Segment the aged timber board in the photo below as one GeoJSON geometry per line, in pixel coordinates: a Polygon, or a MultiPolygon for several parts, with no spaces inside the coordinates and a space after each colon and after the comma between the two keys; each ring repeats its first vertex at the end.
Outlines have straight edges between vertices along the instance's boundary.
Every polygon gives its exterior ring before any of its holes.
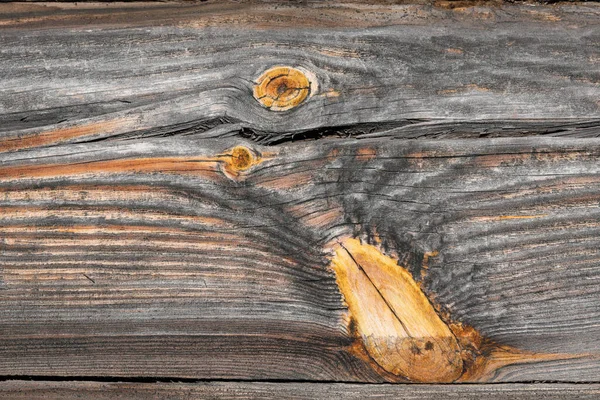
{"type": "Polygon", "coordinates": [[[210,128],[220,128],[211,135],[254,135],[268,144],[290,137],[298,138],[312,130],[335,133],[362,133],[405,127],[398,135],[408,137],[437,136],[452,134],[465,136],[542,134],[596,137],[599,114],[600,5],[473,7],[456,10],[410,5],[369,7],[358,4],[300,7],[267,4],[243,6],[221,2],[204,6],[161,6],[116,10],[102,8],[62,10],[51,4],[25,13],[7,6],[0,7],[0,38],[2,82],[0,89],[0,128],[3,138],[0,149],[11,150],[62,141],[91,140],[116,136],[189,134],[200,135],[210,128]],[[252,84],[265,70],[277,65],[303,67],[318,79],[318,90],[300,106],[286,112],[274,112],[261,106],[252,96],[252,84]],[[436,130],[431,124],[452,124],[446,129],[436,130]]]}
{"type": "Polygon", "coordinates": [[[11,400],[42,400],[55,399],[68,400],[85,398],[118,400],[191,399],[199,398],[222,399],[265,399],[316,400],[338,398],[362,400],[368,398],[400,398],[404,400],[444,400],[450,398],[477,400],[484,398],[492,398],[498,400],[530,400],[534,399],[555,400],[575,399],[582,400],[596,400],[600,394],[600,385],[596,384],[585,385],[577,384],[505,384],[483,385],[403,385],[383,384],[377,385],[321,383],[268,383],[236,382],[182,383],[112,383],[90,382],[52,382],[8,381],[0,385],[0,395],[11,400]]]}
{"type": "MultiPolygon", "coordinates": [[[[298,379],[378,380],[378,375],[355,344],[350,323],[330,263],[335,243],[355,236],[399,261],[414,277],[447,321],[470,325],[486,339],[521,350],[548,355],[539,366],[531,357],[485,378],[594,380],[599,366],[595,353],[600,345],[598,243],[600,142],[584,138],[568,144],[556,139],[491,139],[487,141],[393,141],[389,139],[328,139],[269,147],[242,141],[170,137],[138,141],[77,144],[4,154],[0,180],[2,192],[3,333],[1,370],[6,374],[95,374],[298,379]],[[242,171],[230,153],[240,146],[251,153],[250,167],[242,171]],[[578,356],[565,362],[565,354],[578,356]]],[[[471,337],[472,353],[485,358],[486,345],[471,337]]]]}
{"type": "Polygon", "coordinates": [[[597,381],[600,368],[600,275],[598,234],[600,217],[599,7],[595,5],[472,7],[456,10],[423,5],[375,6],[370,15],[362,5],[287,7],[208,5],[132,6],[130,13],[149,16],[144,22],[93,6],[9,6],[1,9],[0,175],[0,376],[111,377],[371,382],[597,381]],[[305,21],[291,28],[287,22],[318,14],[332,23],[318,28],[305,21]]]}

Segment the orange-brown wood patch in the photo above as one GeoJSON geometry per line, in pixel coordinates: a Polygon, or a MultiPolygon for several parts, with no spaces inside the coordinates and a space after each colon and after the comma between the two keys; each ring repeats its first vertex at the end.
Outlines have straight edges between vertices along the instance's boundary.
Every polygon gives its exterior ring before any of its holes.
{"type": "Polygon", "coordinates": [[[71,139],[100,134],[109,134],[119,129],[132,128],[135,120],[131,118],[124,118],[113,120],[79,125],[71,127],[55,129],[38,133],[16,137],[12,137],[0,139],[0,152],[20,150],[67,141],[71,139]]]}
{"type": "Polygon", "coordinates": [[[74,163],[38,165],[11,166],[0,169],[0,179],[6,180],[19,179],[27,179],[94,174],[145,173],[181,174],[201,176],[207,178],[214,178],[218,176],[221,165],[226,175],[232,178],[238,177],[241,173],[262,162],[264,158],[243,146],[237,146],[229,151],[215,156],[199,157],[161,157],[108,160],[74,163]]]}
{"type": "Polygon", "coordinates": [[[311,93],[315,89],[316,79],[309,79],[309,73],[296,68],[285,66],[278,66],[265,71],[258,79],[254,87],[254,97],[264,106],[273,111],[284,111],[293,108],[305,100],[311,93]]]}
{"type": "Polygon", "coordinates": [[[498,345],[484,338],[474,328],[450,321],[450,316],[441,316],[409,272],[393,259],[381,253],[376,247],[362,243],[357,239],[350,238],[337,243],[330,265],[336,274],[336,280],[348,308],[350,329],[363,347],[352,350],[359,356],[367,354],[376,369],[381,369],[390,374],[392,381],[396,378],[413,382],[446,383],[460,381],[476,381],[489,379],[496,370],[506,365],[549,360],[576,358],[582,355],[538,354],[498,345]]]}

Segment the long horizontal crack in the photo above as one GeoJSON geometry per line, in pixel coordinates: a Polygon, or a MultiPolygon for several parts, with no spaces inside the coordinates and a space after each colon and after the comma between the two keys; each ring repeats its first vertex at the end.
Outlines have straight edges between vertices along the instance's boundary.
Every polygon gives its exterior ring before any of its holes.
{"type": "MultiPolygon", "coordinates": [[[[161,377],[103,376],[82,376],[84,375],[70,376],[38,375],[1,375],[0,382],[16,381],[59,382],[88,382],[111,383],[210,383],[274,383],[283,384],[287,383],[328,384],[344,384],[377,386],[378,385],[389,385],[389,383],[383,382],[373,382],[338,380],[269,379],[241,379],[205,378],[161,377]]],[[[487,382],[483,385],[531,384],[558,384],[583,385],[598,384],[600,381],[576,381],[544,380],[520,380],[522,381],[498,382],[487,382]]],[[[462,383],[436,383],[436,385],[450,385],[459,386],[482,385],[482,383],[470,382],[462,383]]]]}
{"type": "Polygon", "coordinates": [[[246,123],[229,118],[222,118],[171,127],[166,127],[154,129],[135,138],[156,136],[199,135],[205,138],[213,138],[239,136],[262,145],[277,145],[290,142],[319,140],[325,138],[379,138],[423,140],[428,139],[481,139],[507,137],[547,136],[552,137],[587,138],[600,137],[600,119],[548,120],[493,120],[471,121],[406,119],[394,121],[359,123],[335,126],[330,126],[286,132],[271,132],[253,127],[246,123]]]}
{"type": "Polygon", "coordinates": [[[309,140],[316,140],[328,137],[334,137],[345,138],[378,133],[387,132],[393,129],[407,126],[415,123],[426,122],[423,120],[399,120],[401,121],[385,122],[360,123],[335,126],[328,126],[291,132],[277,133],[272,133],[251,128],[246,128],[240,132],[241,136],[264,145],[276,145],[289,142],[293,142],[309,140]]]}
{"type": "Polygon", "coordinates": [[[70,140],[44,144],[50,146],[67,143],[86,143],[121,140],[139,140],[147,138],[189,136],[204,139],[213,139],[237,137],[246,139],[261,145],[271,146],[300,141],[311,141],[327,138],[354,138],[361,139],[380,138],[401,140],[477,139],[526,137],[533,136],[580,138],[600,138],[600,119],[534,120],[485,120],[473,121],[405,119],[394,121],[359,123],[323,127],[284,132],[268,131],[237,119],[225,116],[151,128],[140,131],[129,132],[100,137],[83,135],[70,140]]]}

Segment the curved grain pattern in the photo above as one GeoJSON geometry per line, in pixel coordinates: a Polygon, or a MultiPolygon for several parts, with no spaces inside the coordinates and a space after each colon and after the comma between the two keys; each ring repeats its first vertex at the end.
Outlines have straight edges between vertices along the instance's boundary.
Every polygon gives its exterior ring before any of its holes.
{"type": "Polygon", "coordinates": [[[210,2],[206,4],[135,4],[119,9],[111,5],[0,5],[0,372],[1,376],[298,380],[365,382],[429,381],[452,382],[549,380],[579,382],[597,380],[600,367],[600,278],[598,230],[600,195],[600,141],[600,113],[598,5],[494,5],[314,3],[290,4],[210,2]],[[334,249],[344,242],[350,259],[334,249]]]}
{"type": "Polygon", "coordinates": [[[416,123],[441,124],[434,132],[415,127],[406,133],[410,138],[421,135],[480,136],[536,134],[547,135],[597,136],[600,116],[599,26],[600,7],[594,4],[547,7],[524,5],[458,7],[453,9],[423,5],[320,3],[277,5],[265,3],[231,4],[220,2],[216,4],[167,4],[130,6],[126,9],[55,5],[45,7],[0,5],[1,48],[0,71],[4,81],[0,91],[0,151],[4,152],[62,143],[137,136],[185,135],[224,136],[241,133],[267,144],[306,135],[333,134],[350,135],[410,126],[416,123]],[[308,72],[319,85],[310,98],[284,112],[274,112],[262,106],[252,95],[257,77],[270,68],[286,64],[308,72]]]}
{"type": "Polygon", "coordinates": [[[487,141],[393,141],[388,138],[328,140],[263,147],[247,141],[172,137],[139,141],[91,143],[5,153],[0,178],[0,319],[0,374],[9,375],[159,376],[163,377],[369,381],[394,380],[358,350],[352,327],[346,324],[346,308],[329,264],[333,255],[329,246],[340,238],[355,237],[376,246],[403,265],[457,337],[461,347],[484,374],[467,374],[465,380],[520,381],[531,379],[579,381],[596,379],[599,365],[599,285],[597,211],[600,198],[600,147],[594,139],[568,142],[555,139],[491,139],[487,141]],[[198,160],[212,160],[210,173],[187,173],[197,167],[198,160]],[[561,359],[543,358],[543,354],[561,354],[561,359]],[[158,161],[174,160],[168,169],[158,161]]]}

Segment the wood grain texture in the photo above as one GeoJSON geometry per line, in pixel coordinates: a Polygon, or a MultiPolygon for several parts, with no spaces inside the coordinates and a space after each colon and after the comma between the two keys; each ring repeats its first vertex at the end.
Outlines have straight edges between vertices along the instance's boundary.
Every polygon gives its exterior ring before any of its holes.
{"type": "Polygon", "coordinates": [[[600,34],[600,4],[543,7],[531,5],[480,6],[448,8],[414,4],[307,3],[293,4],[218,2],[204,5],[171,4],[122,6],[24,5],[0,5],[0,70],[4,79],[0,92],[0,150],[7,151],[54,143],[179,133],[206,135],[210,128],[221,128],[211,135],[246,134],[268,143],[299,137],[313,130],[345,135],[393,129],[409,137],[427,135],[420,124],[441,125],[440,131],[461,136],[543,134],[556,135],[597,136],[600,117],[600,34]],[[288,113],[272,113],[251,97],[254,83],[264,71],[278,64],[303,68],[317,76],[320,91],[288,113]]]}
{"type": "Polygon", "coordinates": [[[62,375],[178,377],[214,379],[260,379],[376,381],[387,380],[357,349],[330,263],[329,243],[352,236],[374,245],[406,267],[444,318],[471,327],[492,342],[535,353],[561,353],[575,359],[501,365],[482,379],[496,381],[560,380],[589,382],[598,378],[600,337],[597,321],[600,311],[597,223],[600,197],[599,168],[600,143],[593,138],[568,142],[551,138],[396,142],[387,138],[330,140],[263,146],[246,141],[171,137],[50,147],[4,154],[0,183],[2,247],[0,370],[1,375],[62,375]],[[234,175],[227,173],[231,145],[245,147],[259,163],[234,175]],[[165,168],[162,160],[178,160],[165,168]]]}
{"type": "Polygon", "coordinates": [[[463,371],[454,371],[450,380],[508,382],[544,381],[597,382],[600,369],[600,277],[598,223],[600,216],[600,157],[599,5],[438,7],[434,6],[343,3],[293,5],[212,3],[207,5],[136,5],[121,9],[96,5],[0,5],[0,229],[0,376],[30,376],[375,382],[412,380],[407,374],[382,371],[356,333],[349,302],[331,266],[335,245],[355,238],[406,270],[405,282],[431,304],[430,320],[451,330],[460,348],[463,371]],[[319,88],[288,111],[268,110],[253,97],[253,89],[266,69],[288,65],[315,76],[319,88]],[[469,374],[467,366],[475,366],[485,374],[469,374]]]}
{"type": "Polygon", "coordinates": [[[497,400],[594,400],[600,396],[600,386],[596,384],[531,384],[463,385],[378,385],[307,383],[246,383],[242,382],[188,383],[115,383],[81,382],[49,382],[8,381],[0,383],[0,393],[3,398],[14,400],[67,400],[84,398],[101,400],[106,399],[148,400],[157,399],[256,399],[325,400],[333,398],[356,399],[365,399],[398,398],[408,400],[441,400],[450,398],[473,399],[487,398],[497,400]]]}

